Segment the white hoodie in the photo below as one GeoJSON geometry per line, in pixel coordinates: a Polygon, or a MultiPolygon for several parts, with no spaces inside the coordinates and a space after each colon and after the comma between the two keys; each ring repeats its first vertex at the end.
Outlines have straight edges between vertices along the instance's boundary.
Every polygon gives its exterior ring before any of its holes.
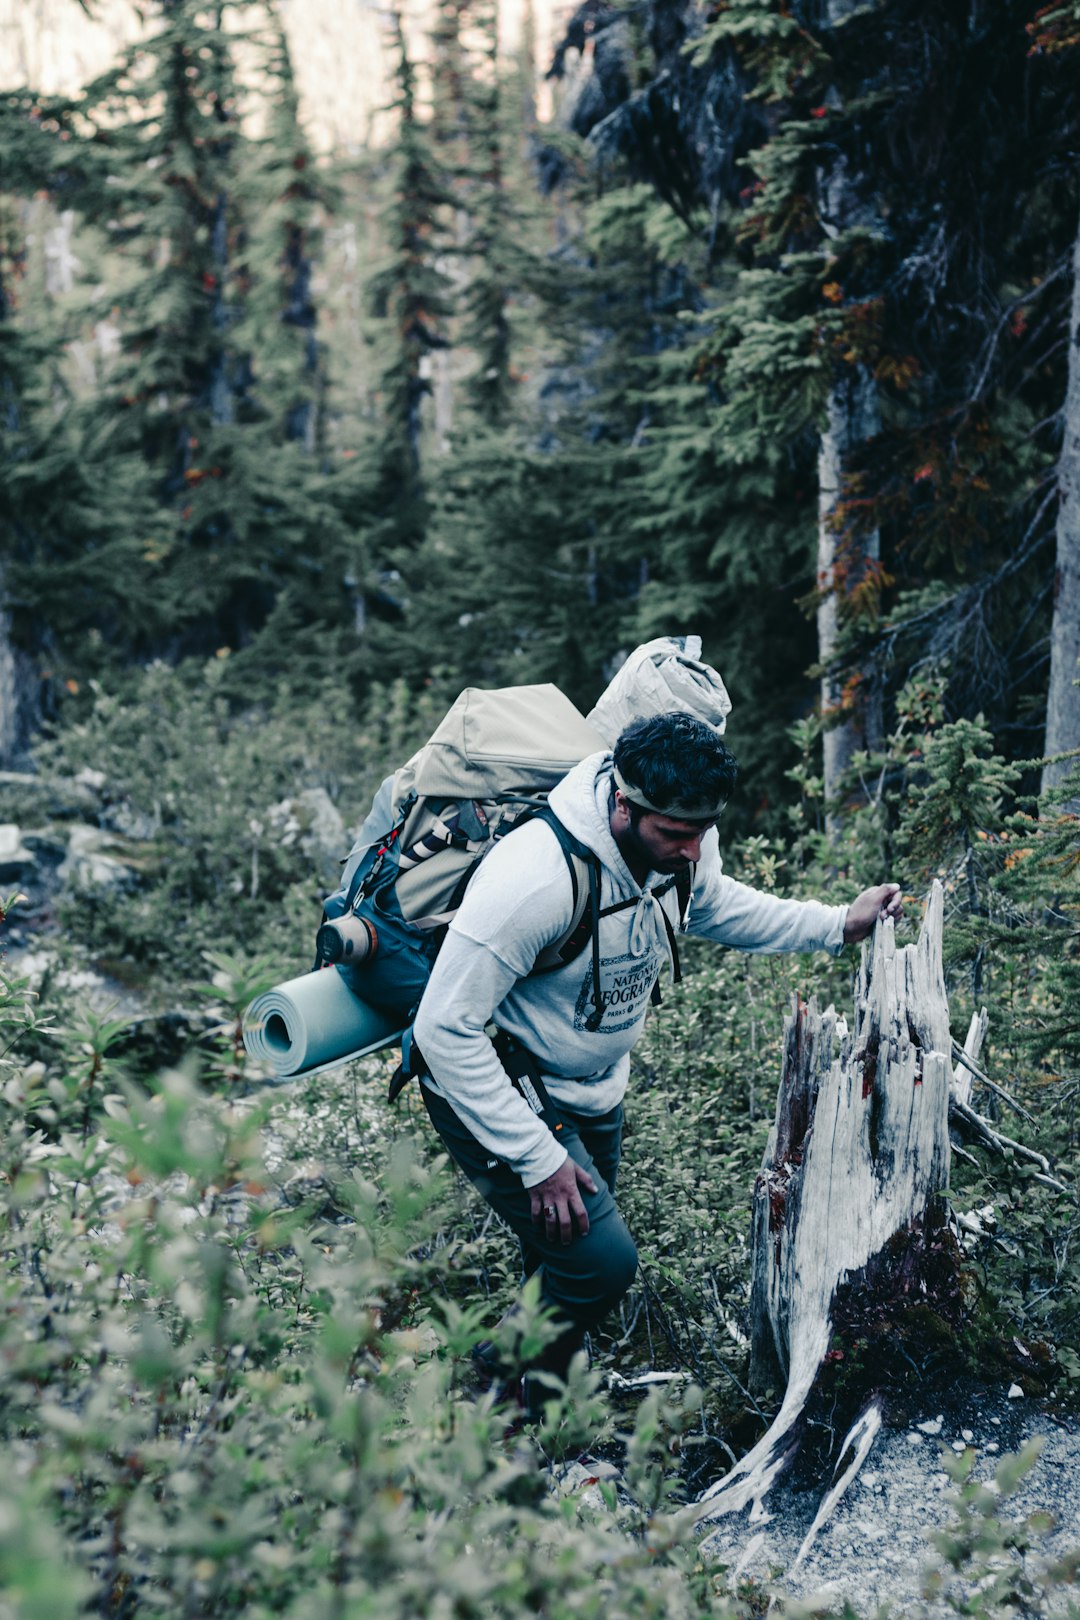
{"type": "MultiPolygon", "coordinates": [[[[678,899],[673,886],[660,898],[654,893],[670,876],[650,872],[644,887],[637,885],[609,829],[611,754],[599,753],[584,760],[552,791],[549,802],[566,827],[601,857],[601,909],[632,898],[638,903],[600,920],[600,975],[604,1014],[597,1032],[585,1028],[593,1006],[592,941],[569,965],[528,978],[540,950],[563,935],[572,916],[572,886],[567,862],[552,830],[541,821],[529,822],[495,846],[480,865],[443,943],[415,1020],[415,1037],[430,1070],[430,1087],[446,1099],[482,1146],[517,1172],[527,1188],[553,1175],[568,1155],[512,1086],[484,1030],[493,1021],[518,1039],[538,1060],[551,1099],[577,1113],[600,1116],[618,1105],[627,1089],[630,1051],[642,1032],[653,986],[670,956],[661,907],[678,928],[678,899]]],[[[703,840],[686,931],[756,953],[842,948],[846,907],[787,900],[764,894],[723,875],[715,827],[703,840]]]]}

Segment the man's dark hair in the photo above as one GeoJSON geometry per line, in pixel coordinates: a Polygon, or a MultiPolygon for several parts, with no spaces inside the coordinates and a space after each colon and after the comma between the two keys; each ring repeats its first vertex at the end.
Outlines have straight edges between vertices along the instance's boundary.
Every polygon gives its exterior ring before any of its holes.
{"type": "MultiPolygon", "coordinates": [[[[640,789],[644,797],[660,810],[667,805],[697,801],[721,802],[731,796],[738,774],[737,760],[714,729],[688,712],[674,712],[636,720],[623,730],[614,747],[614,765],[627,783],[640,789]]],[[[630,803],[632,819],[637,807],[630,803]]]]}

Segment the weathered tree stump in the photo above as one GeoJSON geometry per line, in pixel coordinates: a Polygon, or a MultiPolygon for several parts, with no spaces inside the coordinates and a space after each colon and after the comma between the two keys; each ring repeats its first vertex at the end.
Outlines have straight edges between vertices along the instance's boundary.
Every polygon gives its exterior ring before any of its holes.
{"type": "MultiPolygon", "coordinates": [[[[917,944],[896,948],[892,921],[880,923],[861,953],[852,1030],[835,1011],[797,1002],[787,1021],[781,1082],[774,1125],[755,1187],[752,1227],[752,1385],[786,1389],[780,1410],[766,1434],[740,1462],[700,1498],[701,1519],[713,1519],[749,1508],[749,1523],[763,1525],[772,1516],[765,1500],[800,1445],[806,1405],[829,1349],[835,1303],[841,1286],[847,1298],[872,1274],[877,1293],[892,1261],[891,1240],[942,1220],[950,1159],[951,1036],[941,957],[943,894],[935,882],[917,944]]],[[[873,1402],[864,1410],[840,1449],[836,1475],[804,1543],[800,1558],[868,1453],[882,1416],[873,1402]]],[[[913,1281],[908,1257],[904,1287],[909,1299],[913,1281]]]]}

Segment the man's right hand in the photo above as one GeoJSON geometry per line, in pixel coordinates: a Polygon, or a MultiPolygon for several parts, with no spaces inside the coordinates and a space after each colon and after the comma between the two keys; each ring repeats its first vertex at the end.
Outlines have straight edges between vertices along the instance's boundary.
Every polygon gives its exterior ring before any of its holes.
{"type": "Polygon", "coordinates": [[[845,920],[843,939],[845,944],[860,942],[868,937],[879,920],[889,919],[896,920],[903,914],[902,892],[899,883],[887,882],[865,890],[849,905],[845,920]]]}
{"type": "Polygon", "coordinates": [[[530,1188],[531,1217],[534,1225],[543,1228],[548,1239],[559,1238],[563,1245],[570,1245],[574,1235],[573,1223],[576,1222],[578,1233],[583,1237],[589,1232],[589,1219],[578,1189],[579,1185],[592,1194],[598,1190],[590,1174],[568,1156],[560,1168],[551,1176],[530,1188]]]}

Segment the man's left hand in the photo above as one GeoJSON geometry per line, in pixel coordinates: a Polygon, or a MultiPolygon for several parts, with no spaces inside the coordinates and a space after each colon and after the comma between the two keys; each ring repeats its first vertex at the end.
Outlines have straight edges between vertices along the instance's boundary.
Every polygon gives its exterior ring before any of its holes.
{"type": "Polygon", "coordinates": [[[844,943],[857,943],[868,937],[878,921],[886,918],[897,919],[902,915],[903,910],[901,889],[898,884],[890,882],[878,885],[863,891],[848,907],[843,933],[844,943]]]}

